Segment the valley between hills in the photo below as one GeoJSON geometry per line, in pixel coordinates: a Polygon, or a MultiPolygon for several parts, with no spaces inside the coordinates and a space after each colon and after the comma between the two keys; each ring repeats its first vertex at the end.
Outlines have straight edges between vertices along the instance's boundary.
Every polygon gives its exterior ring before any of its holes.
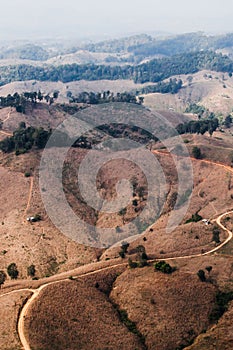
{"type": "Polygon", "coordinates": [[[105,42],[69,49],[43,46],[15,47],[13,51],[2,49],[0,60],[1,85],[0,90],[0,234],[0,350],[94,350],[120,349],[131,350],[196,350],[233,349],[233,232],[233,72],[231,35],[211,37],[198,33],[184,36],[158,40],[145,35],[105,42]],[[46,151],[50,154],[51,175],[41,182],[46,151]],[[79,176],[84,164],[88,164],[83,176],[90,195],[89,202],[83,194],[79,176]],[[61,178],[63,197],[70,209],[61,204],[58,190],[52,181],[61,178]],[[117,202],[120,196],[123,204],[116,210],[105,210],[105,205],[117,202]],[[75,121],[82,133],[75,138],[75,121]],[[58,130],[59,144],[54,141],[54,130],[58,130]],[[77,224],[71,217],[71,211],[74,216],[85,224],[77,224]],[[61,175],[55,166],[62,159],[61,175]],[[88,156],[94,154],[96,168],[88,156]],[[91,184],[93,171],[97,168],[95,179],[91,184]],[[95,194],[101,199],[95,207],[95,194]],[[176,49],[170,53],[171,42],[176,49]],[[172,217],[174,225],[168,230],[172,217]],[[114,149],[114,157],[108,155],[114,149]],[[45,201],[52,196],[53,202],[45,201]]]}

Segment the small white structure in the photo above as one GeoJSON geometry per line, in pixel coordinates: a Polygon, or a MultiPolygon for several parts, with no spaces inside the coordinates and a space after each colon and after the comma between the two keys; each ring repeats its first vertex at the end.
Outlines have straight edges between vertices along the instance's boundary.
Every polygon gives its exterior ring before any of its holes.
{"type": "Polygon", "coordinates": [[[27,217],[27,221],[30,222],[34,222],[35,221],[35,217],[31,216],[32,217],[27,217]]]}
{"type": "Polygon", "coordinates": [[[206,224],[204,225],[209,225],[210,222],[208,221],[210,220],[204,219],[201,221],[206,224]]]}

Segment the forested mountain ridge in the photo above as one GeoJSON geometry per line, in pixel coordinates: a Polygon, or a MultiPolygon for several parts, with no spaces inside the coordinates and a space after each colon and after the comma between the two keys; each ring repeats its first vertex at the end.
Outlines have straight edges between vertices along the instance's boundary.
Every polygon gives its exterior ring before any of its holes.
{"type": "Polygon", "coordinates": [[[233,34],[231,33],[223,35],[215,36],[209,36],[200,32],[195,33],[188,33],[167,38],[163,39],[154,39],[149,42],[143,43],[139,45],[133,45],[127,50],[137,56],[150,56],[159,55],[170,56],[181,53],[186,52],[190,52],[202,50],[211,50],[216,51],[225,48],[233,47],[233,34]]]}
{"type": "Polygon", "coordinates": [[[122,60],[129,63],[137,63],[141,62],[146,58],[150,59],[161,56],[170,57],[178,54],[206,50],[218,51],[224,50],[231,51],[233,48],[233,33],[221,35],[207,35],[201,32],[195,33],[188,33],[177,35],[166,35],[153,37],[152,35],[144,34],[139,34],[116,39],[107,40],[96,42],[82,42],[75,40],[68,41],[54,40],[31,42],[27,40],[24,42],[6,42],[0,43],[0,60],[13,59],[30,60],[39,62],[49,63],[48,59],[53,57],[59,59],[67,55],[76,54],[80,52],[87,52],[91,54],[109,54],[105,60],[106,63],[112,63],[117,62],[117,57],[120,61],[122,54],[129,55],[122,60]],[[115,61],[110,60],[114,57],[115,61]]]}
{"type": "Polygon", "coordinates": [[[228,56],[216,53],[212,51],[198,51],[200,52],[187,53],[165,58],[155,59],[145,63],[134,66],[130,65],[122,66],[112,66],[89,64],[80,65],[74,64],[61,65],[56,67],[52,66],[42,66],[20,65],[4,66],[0,67],[0,85],[4,85],[14,81],[38,80],[39,81],[51,81],[55,82],[60,81],[65,83],[73,81],[86,80],[90,81],[99,80],[110,80],[127,79],[132,80],[136,83],[154,82],[159,82],[172,76],[184,74],[192,74],[205,69],[220,72],[232,74],[233,70],[233,62],[228,56]]]}

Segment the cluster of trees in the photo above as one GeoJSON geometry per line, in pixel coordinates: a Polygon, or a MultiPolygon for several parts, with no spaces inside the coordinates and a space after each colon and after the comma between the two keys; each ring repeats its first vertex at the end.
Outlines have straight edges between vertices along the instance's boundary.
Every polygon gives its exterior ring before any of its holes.
{"type": "Polygon", "coordinates": [[[137,98],[135,94],[127,92],[114,94],[114,93],[109,91],[104,91],[103,93],[85,92],[80,93],[77,97],[70,96],[70,102],[73,103],[78,103],[97,104],[113,102],[125,102],[137,104],[142,104],[143,102],[143,97],[141,97],[137,98]]]}
{"type": "Polygon", "coordinates": [[[169,264],[165,261],[158,261],[160,262],[156,262],[154,266],[155,270],[162,272],[166,274],[170,274],[176,270],[176,268],[175,267],[171,267],[170,264],[169,264]]]}
{"type": "Polygon", "coordinates": [[[182,80],[181,79],[177,80],[176,78],[172,79],[171,79],[167,82],[159,82],[158,84],[154,85],[150,85],[145,87],[140,90],[137,91],[137,94],[142,94],[157,93],[161,93],[163,94],[168,93],[175,94],[182,88],[183,84],[182,80]]]}
{"type": "Polygon", "coordinates": [[[203,218],[197,211],[195,214],[193,214],[191,218],[186,221],[186,223],[197,222],[201,221],[203,218]]]}
{"type": "MultiPolygon", "coordinates": [[[[108,135],[115,138],[120,138],[125,137],[133,140],[138,143],[145,144],[152,140],[157,141],[157,139],[147,131],[135,126],[129,126],[122,124],[105,124],[96,128],[102,133],[97,137],[95,131],[94,134],[91,132],[81,136],[73,143],[72,147],[76,147],[88,149],[91,149],[93,144],[100,143],[108,135]]],[[[14,130],[13,136],[6,138],[0,142],[0,150],[6,153],[15,151],[16,155],[25,153],[34,147],[38,149],[43,149],[52,133],[52,130],[45,130],[44,128],[26,127],[25,122],[20,122],[18,129],[14,130]]],[[[65,147],[70,145],[71,141],[67,133],[57,132],[56,145],[54,146],[65,147]]],[[[137,191],[139,198],[147,191],[142,187],[138,187],[137,191]]],[[[50,146],[53,146],[52,142],[50,146]]]]}
{"type": "Polygon", "coordinates": [[[21,122],[18,129],[14,132],[12,137],[8,137],[0,142],[0,150],[6,153],[9,152],[15,151],[17,155],[24,153],[31,149],[32,147],[36,147],[38,149],[43,149],[45,146],[51,134],[51,130],[47,131],[41,127],[39,128],[30,127],[26,128],[25,122],[21,122]]]}
{"type": "MultiPolygon", "coordinates": [[[[147,256],[145,247],[142,245],[140,245],[138,246],[130,252],[130,254],[135,253],[137,253],[136,258],[136,259],[134,262],[130,257],[128,260],[128,266],[131,268],[135,268],[139,267],[141,268],[148,265],[148,256],[147,256]]],[[[121,246],[121,248],[119,252],[119,256],[122,258],[126,258],[125,257],[128,252],[129,244],[128,242],[123,242],[121,246]]]]}
{"type": "Polygon", "coordinates": [[[185,113],[191,113],[196,114],[201,117],[207,110],[206,109],[204,106],[198,105],[196,103],[192,103],[186,108],[185,113]]]}
{"type": "Polygon", "coordinates": [[[51,96],[48,94],[42,94],[40,90],[37,92],[25,92],[21,94],[17,92],[13,94],[14,95],[9,94],[5,97],[6,96],[0,96],[0,106],[3,107],[12,107],[16,108],[16,111],[20,113],[25,113],[25,109],[26,105],[27,102],[31,102],[35,104],[39,101],[40,103],[43,99],[44,100],[51,105],[54,101],[54,99],[57,99],[59,95],[59,91],[54,91],[53,95],[51,96]]]}
{"type": "Polygon", "coordinates": [[[170,57],[152,60],[144,64],[139,65],[135,66],[134,75],[134,81],[137,83],[154,82],[158,82],[168,78],[174,75],[187,74],[193,74],[201,70],[206,69],[216,71],[232,73],[233,71],[233,61],[227,56],[213,52],[209,51],[199,51],[201,52],[186,53],[170,57]]]}
{"type": "Polygon", "coordinates": [[[196,121],[192,121],[181,124],[179,124],[176,128],[177,132],[180,134],[190,133],[193,134],[204,134],[208,131],[211,136],[215,130],[218,128],[219,124],[219,122],[217,118],[212,118],[214,119],[205,119],[196,121]]]}
{"type": "MultiPolygon", "coordinates": [[[[8,265],[7,269],[7,273],[9,277],[13,280],[16,280],[18,277],[19,273],[17,265],[14,263],[12,263],[8,265]]],[[[36,269],[35,270],[35,265],[31,264],[33,265],[28,266],[27,271],[27,275],[32,278],[35,277],[36,269]]],[[[7,277],[7,276],[5,272],[1,270],[0,273],[0,289],[3,284],[4,284],[7,277]]]]}
{"type": "MultiPolygon", "coordinates": [[[[12,279],[17,279],[19,274],[19,272],[16,264],[15,263],[11,263],[7,268],[7,272],[8,276],[12,279]]],[[[0,289],[1,287],[4,283],[7,277],[6,273],[5,272],[1,270],[0,273],[0,289]]]]}
{"type": "Polygon", "coordinates": [[[151,134],[146,130],[142,129],[137,126],[132,126],[119,123],[119,124],[112,123],[110,124],[105,124],[98,127],[97,129],[112,137],[117,138],[122,138],[126,137],[139,143],[146,144],[151,140],[156,141],[158,140],[155,136],[151,134]]]}
{"type": "Polygon", "coordinates": [[[101,80],[106,79],[111,80],[126,79],[130,79],[137,83],[154,82],[159,82],[174,75],[187,74],[192,74],[204,69],[232,73],[233,71],[233,61],[227,56],[209,51],[198,51],[200,52],[186,53],[165,58],[155,59],[143,64],[135,65],[115,66],[88,64],[79,65],[77,64],[69,64],[58,66],[49,66],[43,67],[39,66],[23,65],[6,66],[0,67],[1,85],[16,81],[34,80],[45,81],[59,81],[66,82],[82,80],[101,80]]]}
{"type": "Polygon", "coordinates": [[[138,245],[135,250],[137,254],[136,256],[136,260],[134,262],[130,257],[128,260],[128,264],[130,268],[137,268],[137,267],[141,268],[148,265],[148,256],[147,256],[145,247],[142,245],[138,245]]]}

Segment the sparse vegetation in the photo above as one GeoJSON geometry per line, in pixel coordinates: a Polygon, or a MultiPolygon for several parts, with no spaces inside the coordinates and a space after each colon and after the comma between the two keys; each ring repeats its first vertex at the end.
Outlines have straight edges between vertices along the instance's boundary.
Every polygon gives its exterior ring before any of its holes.
{"type": "Polygon", "coordinates": [[[7,272],[10,278],[13,279],[17,279],[19,274],[19,272],[17,268],[17,265],[15,263],[11,263],[7,268],[7,272]]]}
{"type": "Polygon", "coordinates": [[[210,273],[212,270],[212,266],[207,266],[205,269],[207,270],[209,274],[210,274],[210,273]]]}
{"type": "Polygon", "coordinates": [[[226,311],[227,311],[229,302],[233,300],[233,292],[225,292],[219,291],[216,296],[216,304],[214,309],[210,315],[210,320],[211,322],[215,322],[219,320],[226,311]]]}
{"type": "Polygon", "coordinates": [[[128,262],[129,267],[133,269],[138,267],[138,263],[136,261],[132,261],[131,257],[130,259],[129,257],[128,262]]]}
{"type": "Polygon", "coordinates": [[[218,227],[216,225],[213,229],[213,235],[212,239],[215,243],[219,244],[220,242],[220,231],[218,227]]]}
{"type": "Polygon", "coordinates": [[[196,146],[194,146],[192,150],[192,154],[195,159],[201,159],[202,155],[200,148],[196,146]]]}
{"type": "Polygon", "coordinates": [[[28,276],[33,277],[31,278],[35,277],[36,269],[35,270],[35,265],[31,264],[33,265],[28,266],[27,271],[28,276]]]}
{"type": "Polygon", "coordinates": [[[202,282],[205,282],[206,280],[206,278],[204,270],[199,270],[197,274],[197,275],[202,282]]]}
{"type": "Polygon", "coordinates": [[[200,221],[204,218],[197,212],[194,214],[193,214],[191,218],[186,221],[186,225],[188,223],[195,222],[195,223],[200,221]]]}
{"type": "MultiPolygon", "coordinates": [[[[11,89],[21,88],[20,80],[33,79],[27,86],[40,86],[40,91],[10,94],[0,97],[1,117],[0,123],[1,135],[0,149],[6,154],[1,153],[2,217],[2,269],[0,273],[0,289],[6,279],[4,268],[12,261],[18,261],[8,266],[7,272],[11,279],[29,277],[34,280],[46,276],[51,276],[64,271],[67,275],[80,265],[92,262],[93,273],[77,277],[69,276],[67,281],[46,287],[34,301],[25,320],[25,332],[32,348],[53,350],[57,343],[62,348],[90,349],[111,347],[118,349],[181,349],[186,347],[204,330],[209,330],[210,322],[217,322],[227,309],[229,301],[233,300],[231,289],[231,265],[229,257],[232,253],[232,241],[222,248],[218,254],[199,254],[207,253],[225,239],[220,228],[209,223],[184,225],[184,220],[169,237],[164,234],[167,218],[175,206],[179,209],[191,194],[192,189],[178,196],[178,169],[173,171],[173,164],[163,143],[138,126],[111,123],[102,125],[83,135],[73,144],[64,164],[64,192],[75,214],[83,216],[89,224],[102,228],[107,223],[116,230],[116,238],[121,239],[122,225],[139,215],[144,208],[148,191],[143,175],[132,164],[125,172],[126,167],[119,165],[119,174],[111,165],[99,172],[97,182],[102,196],[108,200],[115,195],[115,185],[121,176],[131,180],[133,194],[127,207],[112,215],[101,215],[84,204],[72,173],[66,170],[73,167],[76,171],[87,151],[111,136],[117,138],[129,138],[144,145],[149,151],[165,149],[165,153],[155,154],[164,170],[168,191],[161,218],[155,223],[147,218],[135,223],[142,235],[133,243],[123,242],[120,248],[106,246],[107,250],[83,247],[61,236],[47,219],[39,196],[38,185],[38,167],[40,155],[52,131],[67,114],[74,115],[81,109],[97,110],[108,106],[90,107],[86,104],[97,105],[110,102],[130,102],[126,109],[144,111],[143,98],[140,94],[154,94],[145,98],[146,106],[168,107],[168,121],[177,126],[178,133],[183,135],[191,155],[202,162],[193,161],[194,176],[193,196],[187,214],[187,224],[201,221],[202,217],[213,218],[222,212],[231,210],[233,197],[229,164],[233,165],[232,146],[232,80],[233,62],[231,58],[205,50],[207,43],[211,42],[211,48],[219,47],[226,52],[226,47],[216,42],[232,43],[233,36],[216,38],[190,34],[183,44],[175,37],[162,42],[159,38],[144,38],[139,46],[120,41],[99,45],[89,44],[98,55],[94,55],[97,62],[103,51],[117,48],[119,55],[113,54],[100,59],[111,64],[37,65],[21,65],[0,67],[1,85],[11,81],[18,81],[11,89]],[[120,79],[132,80],[127,82],[85,83],[86,92],[79,93],[81,84],[70,84],[66,82],[80,80],[120,79]],[[20,224],[31,213],[43,214],[43,224],[20,224]],[[62,89],[61,99],[68,98],[71,104],[53,104],[59,96],[59,90],[49,94],[40,92],[50,90],[53,85],[62,89]],[[30,181],[24,178],[34,177],[33,193],[27,206],[30,181]],[[215,294],[221,284],[226,292],[219,292],[216,297],[216,306],[212,312],[215,294]],[[191,115],[178,115],[186,109],[187,113],[196,113],[196,120],[190,121],[191,115]],[[41,84],[35,80],[59,82],[58,84],[41,84]],[[227,71],[229,74],[216,74],[207,70],[227,71]],[[174,257],[178,270],[169,264],[174,257]],[[135,89],[134,83],[149,83],[135,89]],[[2,139],[18,126],[11,137],[2,139]],[[117,257],[118,253],[123,260],[107,261],[117,257]],[[207,73],[193,74],[205,68],[207,73]],[[214,90],[218,96],[215,100],[211,94],[214,90]],[[162,58],[154,59],[156,54],[162,54],[162,58]],[[168,97],[155,93],[169,93],[168,97]],[[227,105],[221,108],[223,98],[227,105]],[[139,54],[148,53],[147,59],[139,54]],[[203,51],[194,51],[193,46],[203,51]],[[158,259],[154,265],[149,263],[158,259]],[[123,271],[123,277],[117,275],[123,271]]],[[[19,298],[10,307],[1,313],[2,324],[8,312],[16,313],[23,300],[19,298]]],[[[230,215],[221,221],[227,228],[231,229],[230,215]]],[[[19,282],[9,282],[6,289],[18,288],[19,282]]],[[[61,133],[62,146],[66,146],[68,139],[61,133]]],[[[174,147],[175,154],[182,159],[181,149],[174,147]]],[[[1,298],[4,308],[11,295],[1,298]]],[[[223,336],[227,338],[231,328],[227,325],[223,336]]],[[[41,221],[41,216],[36,214],[31,221],[41,221]]],[[[27,286],[42,285],[28,280],[27,286]]],[[[115,103],[109,108],[120,108],[120,103],[115,103]]],[[[162,205],[162,198],[158,197],[158,208],[162,205]]],[[[4,340],[8,337],[0,326],[4,340]]],[[[180,166],[185,169],[185,162],[181,159],[180,166]]],[[[15,335],[15,319],[11,326],[15,335]]],[[[81,273],[90,268],[82,266],[81,273]]],[[[227,314],[229,324],[233,315],[227,314]]],[[[54,58],[63,62],[62,52],[60,58],[54,58]]],[[[70,49],[78,57],[74,48],[70,49]]],[[[218,335],[214,344],[218,344],[218,335]]],[[[12,343],[12,349],[18,347],[12,343]]],[[[67,59],[72,60],[72,54],[67,59]]],[[[5,348],[0,342],[0,348],[5,348]]]]}
{"type": "Polygon", "coordinates": [[[175,271],[175,268],[170,266],[171,265],[165,262],[167,261],[158,261],[160,262],[156,262],[154,266],[155,270],[162,272],[166,274],[170,274],[175,271]]]}
{"type": "Polygon", "coordinates": [[[5,272],[1,270],[0,273],[0,290],[5,281],[7,276],[6,276],[5,272]]]}
{"type": "Polygon", "coordinates": [[[118,215],[122,216],[123,224],[125,223],[125,216],[127,212],[127,208],[123,208],[119,211],[118,215]]]}
{"type": "Polygon", "coordinates": [[[119,254],[121,258],[125,258],[126,253],[128,252],[129,244],[128,242],[122,242],[121,247],[121,251],[120,249],[119,254]]]}

